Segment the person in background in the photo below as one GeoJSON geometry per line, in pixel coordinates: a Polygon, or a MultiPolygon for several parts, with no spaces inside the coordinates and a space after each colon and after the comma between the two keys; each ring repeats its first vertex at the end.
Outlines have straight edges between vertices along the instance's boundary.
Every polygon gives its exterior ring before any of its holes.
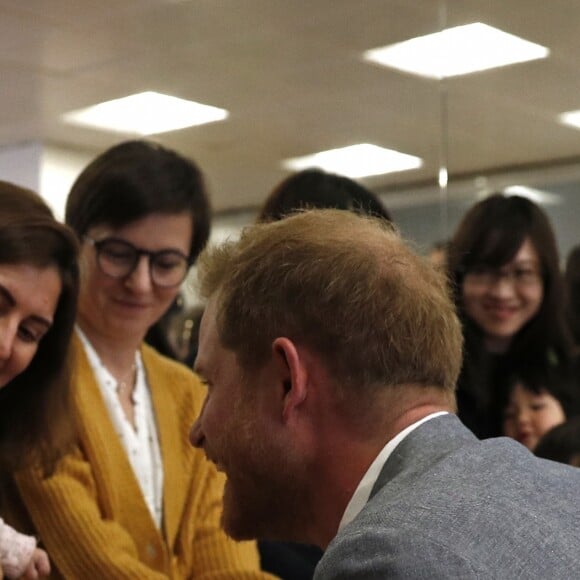
{"type": "MultiPolygon", "coordinates": [[[[48,206],[34,192],[0,180],[0,469],[2,476],[0,495],[0,512],[7,520],[10,504],[4,495],[10,483],[7,475],[29,467],[37,468],[43,477],[52,474],[61,455],[71,448],[75,428],[70,419],[69,383],[67,353],[75,319],[78,287],[77,243],[73,232],[55,220],[48,206]]],[[[50,574],[50,564],[46,552],[37,546],[37,538],[17,532],[0,518],[0,565],[7,578],[35,578],[50,574]]]]}
{"type": "Polygon", "coordinates": [[[577,467],[580,467],[580,416],[576,416],[555,427],[546,433],[539,441],[534,451],[536,456],[577,467]]]}
{"type": "Polygon", "coordinates": [[[476,204],[465,215],[452,238],[448,253],[448,269],[464,328],[465,346],[464,360],[458,386],[458,402],[459,416],[476,435],[482,438],[500,435],[508,379],[525,371],[529,377],[536,375],[552,384],[573,381],[574,350],[564,319],[563,306],[563,286],[555,237],[547,216],[536,204],[522,197],[495,194],[476,204]]]}
{"type": "Polygon", "coordinates": [[[554,427],[579,414],[579,395],[575,384],[558,383],[554,384],[536,375],[527,373],[527,369],[523,369],[522,374],[513,377],[507,384],[507,401],[504,407],[503,424],[503,434],[515,439],[533,451],[543,435],[554,427]]]}
{"type": "Polygon", "coordinates": [[[203,306],[199,304],[186,309],[178,316],[174,318],[168,330],[173,343],[175,346],[176,353],[180,360],[189,367],[193,367],[197,353],[199,328],[203,311],[203,306]]]}
{"type": "Polygon", "coordinates": [[[202,321],[196,369],[210,386],[201,416],[191,429],[191,441],[227,473],[223,519],[225,529],[236,539],[258,537],[314,543],[326,551],[315,569],[315,580],[347,579],[540,578],[567,580],[577,575],[580,538],[580,470],[540,459],[510,438],[480,441],[453,415],[455,386],[462,360],[462,331],[445,277],[414,252],[384,222],[334,210],[318,210],[247,228],[238,242],[230,242],[206,253],[200,261],[201,295],[208,300],[202,321]]]}
{"type": "Polygon", "coordinates": [[[141,579],[262,578],[255,544],[237,543],[226,536],[220,526],[224,478],[202,454],[188,446],[188,430],[201,410],[206,390],[189,368],[162,356],[142,342],[149,327],[157,321],[173,302],[187,273],[209,237],[210,210],[201,172],[193,162],[166,148],[148,141],[128,141],[110,148],[88,165],[73,184],[66,206],[66,220],[81,241],[80,258],[81,282],[74,354],[74,412],[79,431],[77,448],[60,462],[51,479],[43,480],[27,472],[16,477],[22,506],[53,561],[57,573],[64,578],[137,578],[141,579]]]}
{"type": "Polygon", "coordinates": [[[332,208],[346,210],[362,215],[372,215],[382,218],[388,222],[392,221],[391,215],[378,197],[372,192],[360,184],[346,177],[325,172],[318,169],[308,169],[293,174],[286,178],[275,187],[267,198],[258,214],[257,222],[277,221],[300,210],[311,209],[325,209],[332,208]]]}
{"type": "Polygon", "coordinates": [[[147,330],[144,340],[149,346],[151,346],[161,354],[169,358],[183,362],[182,358],[178,355],[176,346],[171,339],[170,329],[174,320],[181,317],[183,310],[183,297],[179,293],[168,309],[160,319],[147,330]]]}
{"type": "Polygon", "coordinates": [[[443,271],[445,271],[447,267],[447,254],[449,242],[448,240],[441,240],[434,243],[429,252],[428,257],[431,263],[437,268],[443,271]]]}
{"type": "MultiPolygon", "coordinates": [[[[258,223],[277,221],[304,210],[328,209],[332,208],[349,211],[359,215],[371,215],[381,219],[388,223],[392,221],[391,215],[378,196],[360,184],[346,177],[330,173],[317,169],[309,169],[292,174],[275,187],[265,201],[258,215],[258,223]]],[[[308,580],[313,577],[315,567],[322,555],[322,551],[317,547],[286,543],[263,541],[258,543],[263,568],[285,580],[308,580]]]]}

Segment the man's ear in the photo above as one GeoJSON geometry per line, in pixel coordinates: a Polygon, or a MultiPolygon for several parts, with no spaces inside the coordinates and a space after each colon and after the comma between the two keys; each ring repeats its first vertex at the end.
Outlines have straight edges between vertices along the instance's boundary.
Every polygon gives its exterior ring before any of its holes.
{"type": "Polygon", "coordinates": [[[308,374],[304,359],[301,355],[295,344],[288,338],[280,337],[274,340],[272,344],[273,356],[277,362],[279,375],[283,390],[283,420],[288,421],[293,415],[295,411],[300,410],[300,406],[305,401],[308,391],[308,374]]]}

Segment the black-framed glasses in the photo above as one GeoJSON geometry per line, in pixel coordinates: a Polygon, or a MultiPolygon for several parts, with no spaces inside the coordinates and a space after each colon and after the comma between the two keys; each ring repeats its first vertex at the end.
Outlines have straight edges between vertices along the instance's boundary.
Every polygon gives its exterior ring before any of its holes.
{"type": "Polygon", "coordinates": [[[166,288],[175,287],[182,283],[186,276],[190,265],[190,261],[187,256],[177,250],[167,249],[154,252],[137,247],[127,241],[118,238],[110,237],[99,240],[95,240],[87,235],[83,238],[95,248],[99,268],[106,275],[116,279],[121,279],[130,275],[138,265],[141,256],[148,256],[149,270],[152,282],[157,286],[166,288]]]}
{"type": "Polygon", "coordinates": [[[542,274],[540,269],[537,264],[530,262],[530,263],[517,264],[511,267],[497,268],[481,265],[476,266],[466,272],[465,277],[465,281],[482,286],[491,286],[497,284],[499,280],[504,278],[517,287],[530,287],[539,285],[542,281],[542,274]]]}

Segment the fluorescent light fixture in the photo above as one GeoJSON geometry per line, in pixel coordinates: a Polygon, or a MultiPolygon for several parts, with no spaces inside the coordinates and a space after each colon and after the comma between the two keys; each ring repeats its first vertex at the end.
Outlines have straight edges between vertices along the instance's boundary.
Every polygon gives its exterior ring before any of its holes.
{"type": "Polygon", "coordinates": [[[175,97],[149,91],[105,102],[83,109],[76,110],[65,114],[63,118],[65,122],[115,132],[142,135],[149,135],[172,131],[225,119],[230,114],[226,110],[175,97]]]}
{"type": "Polygon", "coordinates": [[[388,46],[365,51],[363,59],[421,76],[438,79],[465,74],[547,57],[550,52],[547,48],[478,22],[446,29],[442,31],[388,46]]]}
{"type": "Polygon", "coordinates": [[[580,110],[575,110],[573,111],[565,112],[558,115],[558,119],[560,123],[568,125],[580,130],[580,110]]]}
{"type": "Polygon", "coordinates": [[[542,190],[521,185],[512,185],[503,189],[504,194],[509,196],[516,195],[526,198],[538,204],[545,205],[558,205],[562,203],[562,200],[560,195],[552,193],[542,190]]]}
{"type": "Polygon", "coordinates": [[[307,156],[289,159],[283,162],[284,167],[295,171],[299,171],[310,168],[318,168],[331,173],[337,173],[350,178],[358,178],[414,169],[421,167],[423,162],[420,158],[370,144],[365,143],[324,151],[307,156]]]}
{"type": "Polygon", "coordinates": [[[440,167],[438,175],[438,179],[439,187],[442,189],[446,188],[448,184],[448,172],[446,167],[440,167]]]}

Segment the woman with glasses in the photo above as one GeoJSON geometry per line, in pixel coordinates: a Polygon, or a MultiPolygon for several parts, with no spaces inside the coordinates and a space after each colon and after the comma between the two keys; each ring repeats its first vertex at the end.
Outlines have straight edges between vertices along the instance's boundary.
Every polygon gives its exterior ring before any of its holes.
{"type": "Polygon", "coordinates": [[[209,233],[209,205],[200,171],[192,162],[161,146],[142,141],[129,141],[112,148],[94,160],[75,181],[66,205],[66,220],[80,239],[81,284],[75,345],[74,400],[79,436],[77,451],[66,457],[50,480],[42,481],[27,473],[17,480],[28,515],[60,574],[68,578],[261,578],[256,548],[252,543],[236,544],[225,535],[219,526],[223,481],[216,468],[188,443],[188,432],[202,406],[206,391],[189,368],[163,357],[142,342],[146,333],[173,302],[190,267],[206,243],[209,233]]]}
{"type": "Polygon", "coordinates": [[[547,216],[536,204],[522,197],[495,194],[478,203],[464,216],[450,244],[448,265],[458,307],[464,323],[465,348],[464,363],[458,386],[458,409],[460,418],[481,438],[495,436],[502,433],[502,412],[508,397],[507,380],[525,369],[526,376],[537,375],[553,382],[570,380],[572,360],[572,345],[563,317],[563,288],[555,237],[547,216]]]}

